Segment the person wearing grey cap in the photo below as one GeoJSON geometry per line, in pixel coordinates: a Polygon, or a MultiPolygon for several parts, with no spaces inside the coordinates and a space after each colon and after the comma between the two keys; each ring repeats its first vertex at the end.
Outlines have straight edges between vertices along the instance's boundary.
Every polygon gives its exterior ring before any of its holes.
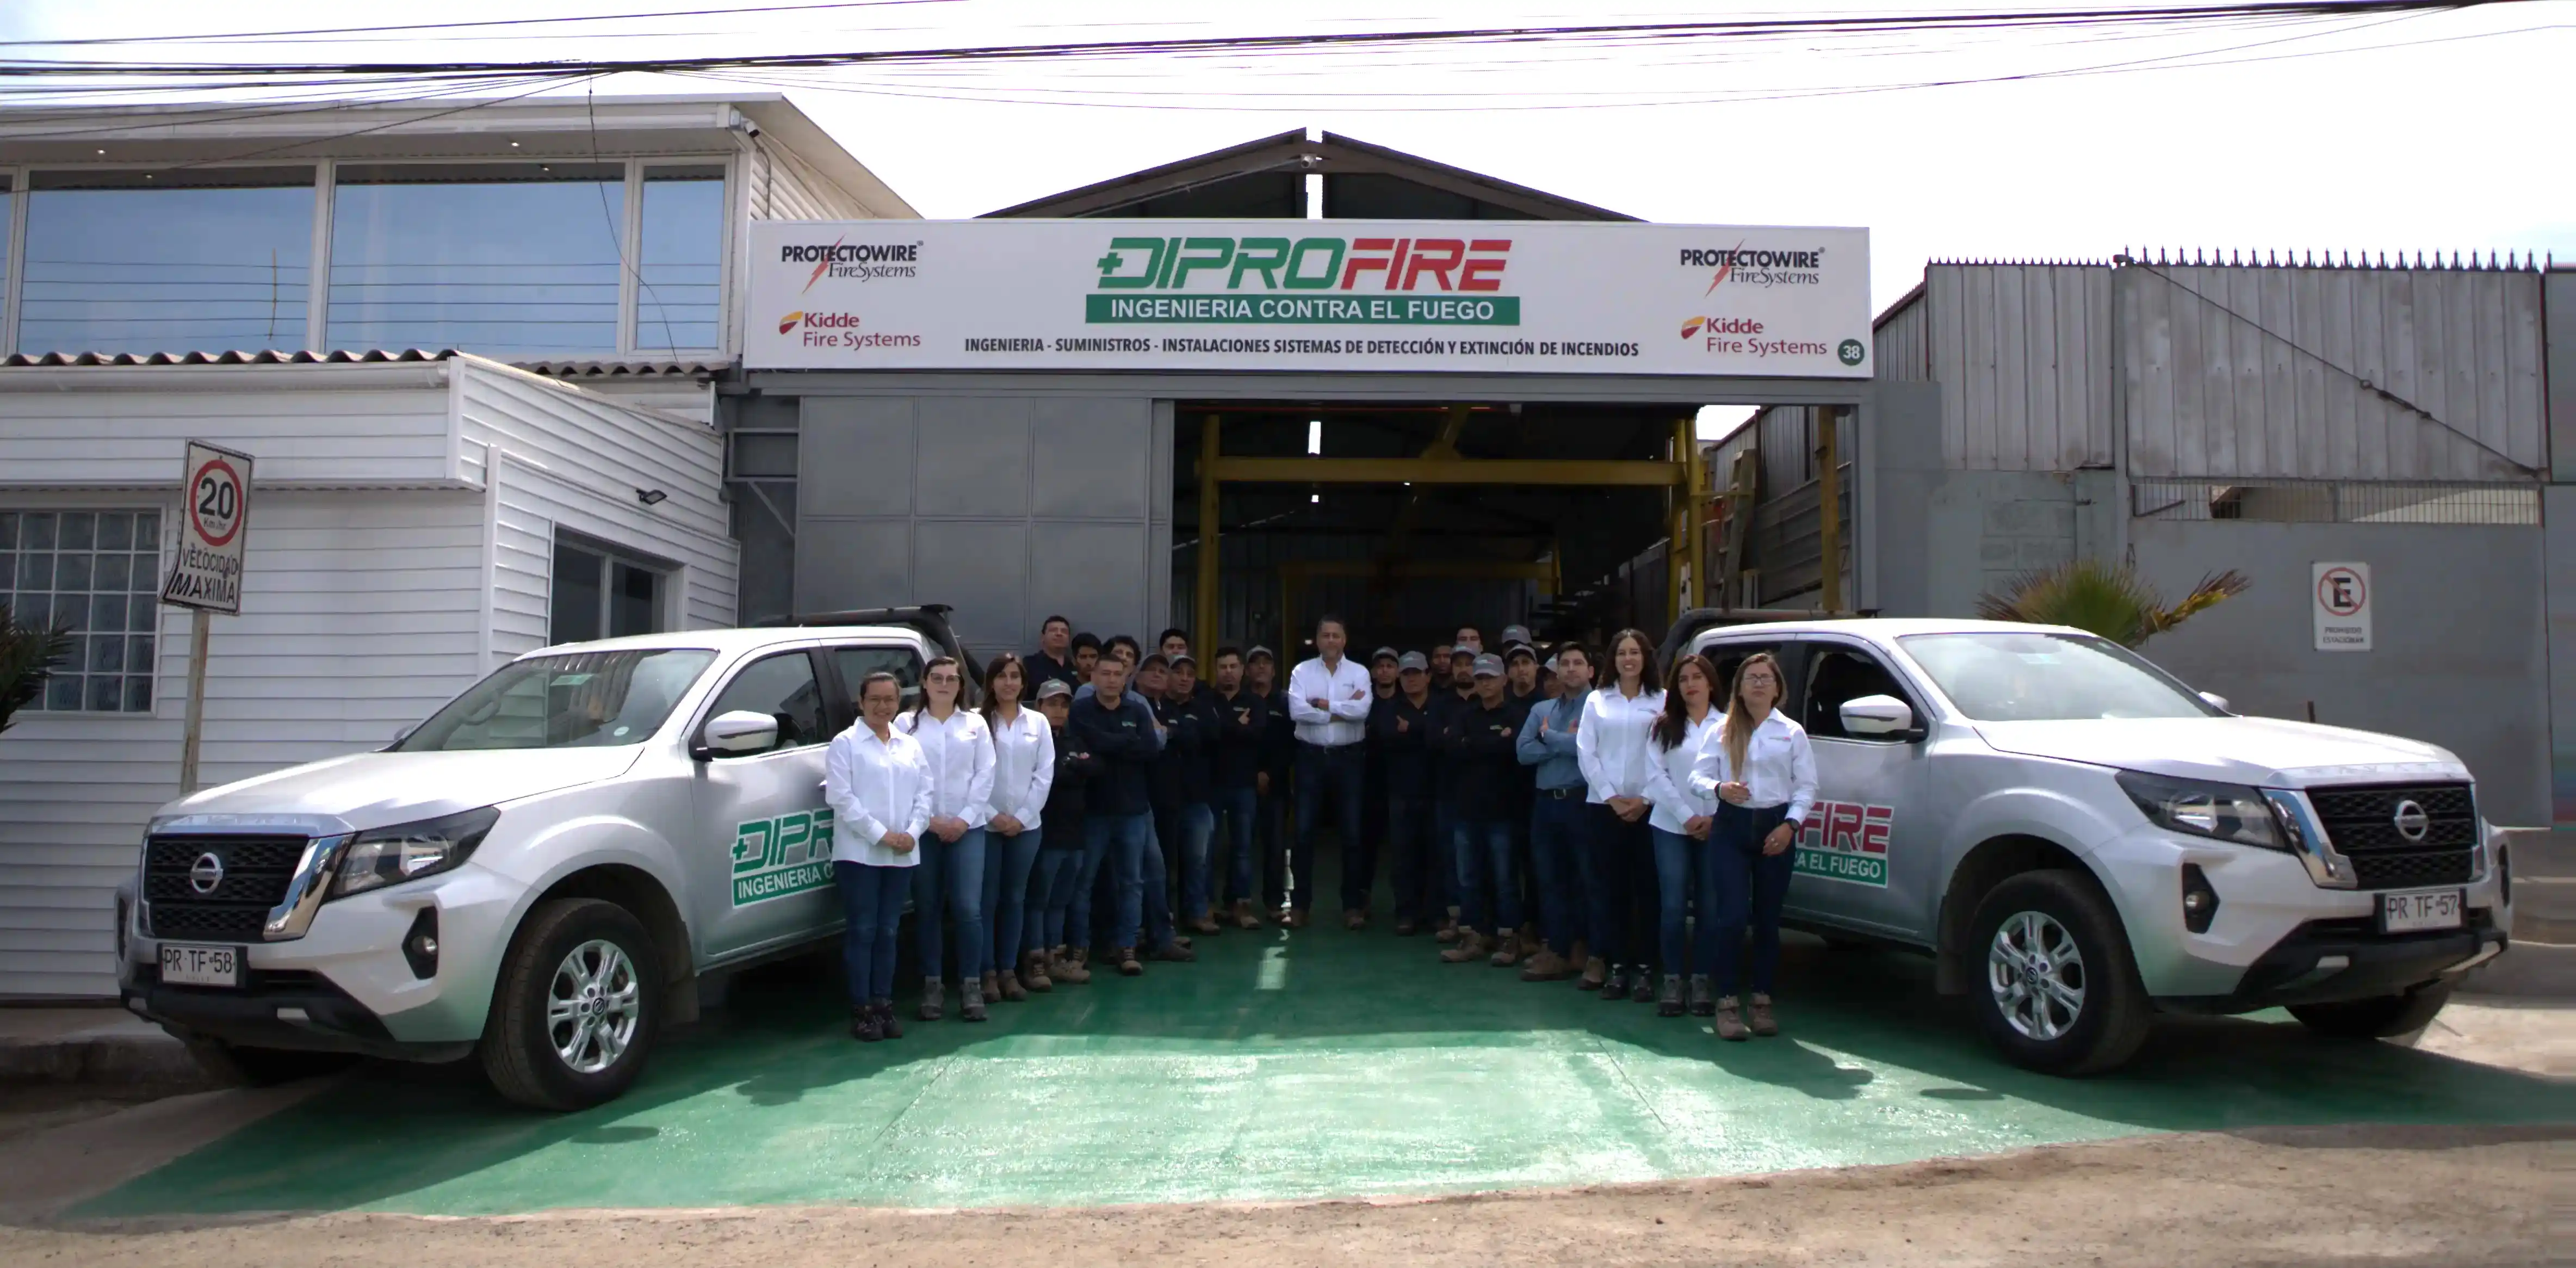
{"type": "Polygon", "coordinates": [[[1398,692],[1374,705],[1369,724],[1371,740],[1385,768],[1386,824],[1385,848],[1394,892],[1395,934],[1409,937],[1437,920],[1442,911],[1442,888],[1432,883],[1435,860],[1446,860],[1448,851],[1434,848],[1433,724],[1429,709],[1433,702],[1426,658],[1419,652],[1404,652],[1398,659],[1398,692]]]}
{"type": "MultiPolygon", "coordinates": [[[[1364,759],[1362,781],[1362,830],[1373,876],[1377,860],[1387,855],[1388,811],[1384,754],[1375,731],[1364,731],[1364,759]]],[[[1397,694],[1397,649],[1382,645],[1370,655],[1372,717],[1377,707],[1397,694]]]]}
{"type": "Polygon", "coordinates": [[[1515,801],[1511,787],[1519,779],[1517,718],[1508,698],[1503,658],[1487,653],[1476,656],[1471,664],[1475,695],[1471,703],[1448,714],[1438,740],[1453,762],[1452,792],[1460,918],[1458,940],[1440,953],[1443,961],[1458,964],[1486,958],[1494,967],[1508,967],[1519,962],[1518,941],[1508,933],[1521,923],[1519,887],[1514,872],[1512,820],[1515,801]]]}
{"type": "MultiPolygon", "coordinates": [[[[1210,707],[1217,721],[1212,784],[1213,821],[1226,846],[1227,867],[1211,867],[1211,875],[1224,881],[1219,900],[1227,905],[1238,929],[1258,929],[1263,922],[1255,909],[1257,843],[1269,837],[1257,829],[1260,773],[1269,728],[1269,701],[1243,683],[1243,652],[1226,645],[1214,653],[1210,707]]],[[[1211,859],[1216,858],[1211,838],[1211,859]]]]}
{"type": "Polygon", "coordinates": [[[1288,715],[1287,694],[1279,685],[1277,658],[1268,647],[1256,645],[1245,652],[1245,689],[1263,697],[1268,714],[1261,769],[1256,777],[1263,910],[1277,915],[1286,902],[1285,852],[1287,811],[1293,799],[1292,779],[1295,744],[1294,722],[1288,715]]]}
{"type": "Polygon", "coordinates": [[[1515,624],[1504,627],[1499,636],[1500,643],[1507,650],[1515,644],[1529,646],[1534,646],[1534,640],[1528,627],[1515,624]]]}

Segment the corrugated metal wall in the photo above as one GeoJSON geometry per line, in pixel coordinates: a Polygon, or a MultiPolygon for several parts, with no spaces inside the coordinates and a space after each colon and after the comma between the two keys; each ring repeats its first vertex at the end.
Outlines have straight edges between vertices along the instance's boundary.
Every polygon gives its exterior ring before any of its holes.
{"type": "Polygon", "coordinates": [[[2123,402],[2129,429],[2129,467],[2135,475],[2339,479],[2528,480],[2545,460],[2539,274],[2526,269],[2261,267],[2143,263],[2117,270],[2121,325],[2128,342],[2123,402]]]}
{"type": "Polygon", "coordinates": [[[1929,313],[1925,289],[1919,286],[1879,318],[1874,327],[1876,377],[1884,380],[1910,382],[1929,381],[1933,378],[1930,359],[1929,313]]]}
{"type": "Polygon", "coordinates": [[[1948,466],[1965,470],[2064,471],[2113,463],[2111,276],[2105,266],[2061,264],[1936,264],[1927,268],[1923,314],[1905,320],[1928,323],[1927,364],[1943,395],[1943,453],[1948,466]]]}
{"type": "MultiPolygon", "coordinates": [[[[1760,574],[1754,600],[1760,606],[1812,604],[1821,582],[1820,489],[1815,410],[1811,407],[1765,407],[1746,426],[1711,449],[1712,479],[1723,482],[1738,452],[1756,450],[1761,481],[1748,538],[1745,568],[1760,574]]],[[[1844,577],[1851,578],[1852,514],[1857,436],[1855,415],[1846,410],[1836,424],[1836,446],[1843,477],[1840,508],[1844,577]]]]}

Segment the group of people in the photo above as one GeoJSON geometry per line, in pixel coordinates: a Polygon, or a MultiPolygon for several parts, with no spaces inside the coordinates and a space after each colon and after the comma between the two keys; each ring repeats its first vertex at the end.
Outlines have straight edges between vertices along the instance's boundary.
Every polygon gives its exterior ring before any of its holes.
{"type": "Polygon", "coordinates": [[[985,668],[981,707],[970,708],[963,665],[943,656],[923,668],[917,708],[890,672],[857,683],[860,720],[828,746],[825,798],[835,812],[834,875],[848,921],[843,950],[856,1039],[900,1037],[892,999],[899,920],[909,894],[924,977],[918,1018],[945,1016],[947,952],[953,945],[963,1021],[985,1021],[990,1004],[1089,980],[1096,965],[1136,977],[1148,961],[1191,962],[1195,935],[1310,924],[1320,834],[1339,838],[1341,920],[1349,931],[1367,930],[1382,859],[1394,892],[1394,933],[1433,935],[1444,963],[1520,967],[1522,976],[1711,1019],[1724,1040],[1778,1033],[1772,1002],[1781,910],[1817,777],[1805,730],[1780,710],[1785,678],[1767,653],[1746,657],[1726,683],[1706,657],[1683,653],[1659,674],[1655,646],[1640,630],[1622,630],[1601,650],[1565,641],[1543,653],[1522,626],[1506,627],[1492,652],[1472,625],[1429,654],[1381,646],[1363,663],[1348,655],[1348,626],[1328,615],[1283,684],[1271,649],[1218,647],[1203,667],[1183,630],[1166,630],[1150,652],[1126,634],[1100,640],[1049,616],[1032,656],[999,655],[985,668]]]}

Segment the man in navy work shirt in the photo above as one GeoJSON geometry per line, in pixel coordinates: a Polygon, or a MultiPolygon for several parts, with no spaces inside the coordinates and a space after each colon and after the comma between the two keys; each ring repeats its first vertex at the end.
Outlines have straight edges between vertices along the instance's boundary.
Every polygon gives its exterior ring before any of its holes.
{"type": "MultiPolygon", "coordinates": [[[[1132,977],[1144,971],[1135,950],[1144,914],[1145,891],[1144,862],[1153,832],[1151,791],[1152,771],[1163,741],[1148,703],[1126,691],[1128,670],[1124,659],[1105,655],[1094,668],[1093,695],[1074,702],[1068,728],[1103,765],[1101,774],[1091,781],[1086,820],[1086,873],[1094,871],[1105,860],[1113,875],[1116,903],[1112,958],[1119,972],[1132,977]]],[[[1074,930],[1088,942],[1088,928],[1074,930]]],[[[1086,958],[1078,949],[1076,963],[1086,958]]]]}
{"type": "Polygon", "coordinates": [[[1046,681],[1065,681],[1069,688],[1079,685],[1080,676],[1075,666],[1072,648],[1073,633],[1068,619],[1061,615],[1050,615],[1042,623],[1038,651],[1025,662],[1030,680],[1026,686],[1031,693],[1046,681]]]}
{"type": "Polygon", "coordinates": [[[1368,725],[1384,769],[1389,866],[1394,892],[1395,934],[1410,936],[1440,919],[1445,889],[1435,884],[1431,868],[1448,853],[1433,847],[1435,785],[1431,747],[1433,726],[1429,710],[1433,703],[1426,659],[1420,652],[1404,652],[1398,659],[1397,693],[1376,703],[1368,725]]]}
{"type": "Polygon", "coordinates": [[[1314,639],[1319,656],[1296,665],[1287,684],[1288,708],[1297,739],[1296,837],[1292,859],[1288,927],[1303,928],[1312,899],[1315,832],[1325,814],[1330,814],[1341,838],[1343,908],[1346,928],[1365,928],[1374,869],[1361,828],[1365,725],[1374,701],[1368,669],[1346,657],[1347,629],[1337,616],[1319,619],[1314,639]]]}
{"type": "Polygon", "coordinates": [[[1473,695],[1467,703],[1447,713],[1436,742],[1454,765],[1452,792],[1458,856],[1459,938],[1440,955],[1445,962],[1461,963],[1487,957],[1495,968],[1518,962],[1517,941],[1502,933],[1520,924],[1520,897],[1513,871],[1513,785],[1520,775],[1516,749],[1518,712],[1508,698],[1503,659],[1485,652],[1472,660],[1473,695]]]}
{"type": "Polygon", "coordinates": [[[1225,900],[1231,904],[1231,917],[1240,929],[1258,929],[1262,922],[1255,910],[1257,889],[1256,866],[1259,844],[1269,836],[1257,830],[1260,776],[1270,725],[1270,702],[1244,685],[1242,653],[1229,645],[1215,652],[1211,708],[1216,724],[1211,794],[1215,823],[1227,844],[1229,866],[1224,870],[1225,900]]]}

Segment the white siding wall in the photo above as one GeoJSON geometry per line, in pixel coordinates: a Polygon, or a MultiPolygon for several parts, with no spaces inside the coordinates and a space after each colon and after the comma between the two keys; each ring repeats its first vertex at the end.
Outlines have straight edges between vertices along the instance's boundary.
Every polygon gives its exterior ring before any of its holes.
{"type": "Polygon", "coordinates": [[[351,366],[0,368],[0,485],[12,487],[152,487],[177,484],[182,441],[208,438],[255,455],[260,488],[371,485],[423,485],[452,480],[445,392],[447,370],[441,365],[351,366]]]}
{"type": "Polygon", "coordinates": [[[1944,264],[1927,268],[1924,304],[1929,323],[1929,377],[1942,386],[1944,461],[1955,470],[2064,471],[2113,463],[2111,271],[2101,266],[2067,265],[1944,264]]]}
{"type": "Polygon", "coordinates": [[[762,138],[755,140],[745,165],[749,178],[750,219],[807,220],[846,220],[879,218],[861,200],[797,158],[792,151],[762,138]]]}

